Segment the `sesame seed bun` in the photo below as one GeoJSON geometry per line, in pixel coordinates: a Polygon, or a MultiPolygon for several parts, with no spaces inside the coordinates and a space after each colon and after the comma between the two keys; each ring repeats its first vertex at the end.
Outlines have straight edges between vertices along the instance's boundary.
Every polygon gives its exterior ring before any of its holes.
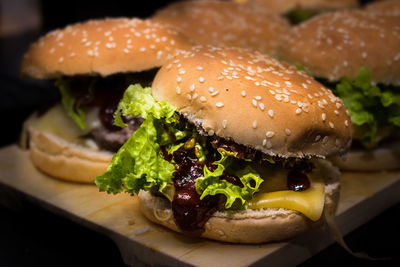
{"type": "Polygon", "coordinates": [[[264,8],[270,12],[275,13],[282,14],[286,12],[296,8],[304,9],[316,11],[337,10],[337,9],[354,8],[359,5],[358,0],[249,0],[241,1],[255,6],[264,8]]]}
{"type": "MultiPolygon", "coordinates": [[[[37,79],[79,75],[91,75],[106,76],[118,73],[129,73],[142,71],[160,67],[166,60],[179,51],[190,48],[193,42],[184,35],[157,23],[145,20],[122,18],[92,20],[68,26],[64,28],[50,32],[31,45],[23,60],[21,70],[22,74],[37,79]]],[[[43,172],[57,178],[77,182],[93,183],[96,176],[103,173],[111,160],[113,153],[104,150],[100,150],[96,144],[89,146],[80,139],[67,139],[63,136],[42,129],[38,130],[28,126],[35,120],[41,119],[34,115],[27,121],[23,136],[29,136],[29,147],[33,163],[43,172]]],[[[64,111],[60,113],[56,128],[67,130],[73,128],[79,129],[72,120],[64,111]]],[[[47,128],[54,128],[54,120],[49,121],[53,127],[47,128]]],[[[81,135],[88,134],[87,130],[81,135]]]]}
{"type": "Polygon", "coordinates": [[[121,18],[108,18],[106,19],[92,20],[68,26],[62,29],[55,30],[45,35],[32,45],[24,57],[21,69],[22,74],[36,79],[49,78],[55,78],[65,75],[98,75],[105,76],[117,73],[136,72],[159,67],[172,55],[181,50],[189,48],[194,43],[181,33],[159,24],[148,20],[121,18]]]}
{"type": "Polygon", "coordinates": [[[287,35],[287,41],[282,47],[281,56],[283,60],[293,64],[300,64],[315,77],[328,79],[330,81],[337,81],[344,76],[355,78],[361,67],[365,66],[370,69],[372,82],[396,85],[400,85],[400,17],[387,16],[356,10],[323,14],[313,18],[293,28],[287,35]]]}
{"type": "Polygon", "coordinates": [[[67,141],[53,134],[37,131],[33,128],[29,128],[29,147],[32,161],[39,170],[53,177],[68,181],[84,183],[92,183],[96,177],[104,172],[111,161],[113,153],[106,151],[95,151],[86,147],[73,143],[67,141]]]}
{"type": "MultiPolygon", "coordinates": [[[[313,222],[300,213],[292,210],[271,208],[254,210],[249,209],[241,211],[218,211],[214,213],[205,225],[205,230],[201,236],[205,238],[226,242],[241,243],[260,243],[273,241],[286,240],[319,225],[323,223],[323,216],[317,221],[313,222]]],[[[177,232],[180,232],[173,219],[171,207],[169,201],[163,198],[153,196],[149,193],[144,191],[140,191],[138,197],[141,211],[149,220],[162,225],[177,232]]],[[[325,178],[325,195],[324,212],[335,212],[338,203],[340,186],[339,182],[340,172],[326,160],[318,160],[316,164],[319,175],[325,178]]]]}
{"type": "Polygon", "coordinates": [[[289,23],[283,18],[277,15],[270,14],[264,10],[246,6],[239,5],[232,2],[210,1],[182,1],[173,3],[162,9],[158,10],[152,18],[152,20],[174,27],[202,45],[229,46],[235,46],[257,51],[268,54],[275,55],[280,44],[283,33],[289,29],[289,23]]]}
{"type": "Polygon", "coordinates": [[[162,100],[176,107],[179,112],[202,129],[203,133],[231,139],[240,144],[249,146],[272,156],[289,157],[323,157],[344,152],[350,144],[352,129],[349,116],[341,101],[329,90],[303,72],[293,67],[262,54],[237,48],[194,47],[191,51],[177,55],[166,63],[158,72],[153,83],[153,95],[158,100],[162,100]]]}
{"type": "Polygon", "coordinates": [[[365,10],[369,12],[377,13],[386,15],[395,16],[400,16],[400,1],[398,0],[387,0],[383,1],[378,1],[372,2],[365,6],[365,10]]]}

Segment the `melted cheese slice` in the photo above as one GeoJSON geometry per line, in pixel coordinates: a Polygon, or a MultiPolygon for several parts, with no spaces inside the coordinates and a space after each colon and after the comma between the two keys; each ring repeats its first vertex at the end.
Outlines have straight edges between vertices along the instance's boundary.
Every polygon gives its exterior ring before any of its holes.
{"type": "MultiPolygon", "coordinates": [[[[254,195],[253,199],[249,203],[248,208],[252,209],[271,208],[283,208],[300,212],[310,219],[314,221],[318,220],[321,216],[324,208],[325,192],[325,187],[323,179],[314,175],[309,175],[310,186],[307,190],[299,191],[286,190],[286,182],[287,172],[283,171],[279,171],[270,176],[265,178],[260,191],[254,195]]],[[[315,168],[312,173],[316,173],[315,168]]]]}
{"type": "Polygon", "coordinates": [[[85,120],[87,126],[85,130],[80,129],[74,121],[68,116],[61,104],[60,104],[55,106],[50,109],[44,114],[36,117],[36,119],[31,122],[29,126],[34,128],[36,130],[56,135],[66,140],[70,141],[74,141],[80,137],[87,134],[92,130],[97,127],[101,125],[99,118],[99,108],[93,108],[85,110],[85,120]]]}

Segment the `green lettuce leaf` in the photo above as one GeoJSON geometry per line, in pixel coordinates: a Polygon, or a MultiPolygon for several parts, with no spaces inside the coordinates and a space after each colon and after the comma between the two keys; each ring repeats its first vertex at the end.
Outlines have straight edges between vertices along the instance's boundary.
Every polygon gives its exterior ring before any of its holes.
{"type": "Polygon", "coordinates": [[[125,191],[132,194],[137,193],[142,189],[148,191],[156,191],[163,192],[172,182],[172,175],[175,170],[174,165],[165,160],[162,154],[160,146],[164,144],[171,143],[171,134],[173,138],[174,132],[169,131],[173,126],[167,124],[173,124],[177,123],[179,118],[175,113],[175,108],[163,102],[157,102],[151,94],[151,88],[143,88],[139,85],[132,85],[126,91],[115,114],[117,124],[125,125],[120,114],[127,116],[133,115],[134,116],[141,115],[146,118],[140,127],[128,140],[113,157],[112,161],[103,175],[97,177],[95,181],[100,190],[115,194],[120,192],[125,189],[125,191]]]}
{"type": "Polygon", "coordinates": [[[247,162],[236,158],[230,153],[223,150],[218,150],[221,156],[220,160],[213,163],[218,166],[214,171],[210,171],[205,165],[204,170],[204,177],[201,177],[196,180],[196,191],[201,195],[200,200],[209,195],[223,194],[226,197],[225,208],[228,209],[234,206],[237,208],[243,209],[247,208],[248,202],[258,190],[263,180],[257,172],[251,168],[247,162]],[[232,184],[225,180],[219,179],[224,171],[238,177],[244,186],[242,187],[232,184]]]}
{"type": "Polygon", "coordinates": [[[346,77],[342,78],[333,90],[336,95],[342,99],[347,109],[349,110],[355,130],[354,139],[359,141],[367,148],[375,147],[382,138],[394,127],[400,127],[400,94],[394,88],[382,85],[377,86],[372,84],[370,72],[367,67],[361,68],[357,77],[353,80],[346,77]]]}
{"type": "Polygon", "coordinates": [[[153,98],[150,87],[143,88],[140,84],[135,84],[129,86],[126,90],[122,99],[119,104],[114,116],[115,125],[122,127],[125,127],[126,125],[123,121],[121,114],[125,116],[140,116],[146,119],[150,116],[156,119],[164,118],[167,123],[175,122],[179,120],[178,116],[175,114],[176,108],[175,108],[163,101],[159,102],[153,98]]]}
{"type": "Polygon", "coordinates": [[[67,113],[83,131],[86,129],[85,114],[83,110],[80,106],[81,105],[75,105],[76,99],[70,88],[69,83],[64,80],[60,79],[55,82],[55,84],[59,89],[61,94],[62,100],[61,100],[64,107],[67,113]]]}
{"type": "Polygon", "coordinates": [[[308,20],[314,16],[318,14],[323,13],[321,12],[297,8],[296,8],[289,10],[285,15],[285,17],[289,20],[292,25],[296,25],[308,20]]]}

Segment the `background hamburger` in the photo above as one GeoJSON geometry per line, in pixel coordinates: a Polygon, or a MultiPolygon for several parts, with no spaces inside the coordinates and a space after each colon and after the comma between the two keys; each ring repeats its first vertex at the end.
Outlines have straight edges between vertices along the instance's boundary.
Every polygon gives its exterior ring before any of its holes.
{"type": "Polygon", "coordinates": [[[251,50],[260,52],[271,55],[276,55],[284,33],[289,30],[289,24],[287,20],[277,14],[273,14],[261,8],[229,2],[207,0],[205,1],[183,1],[175,2],[160,9],[152,16],[152,20],[175,28],[188,36],[200,44],[205,45],[211,45],[223,47],[228,47],[232,46],[245,48],[251,50]]]}
{"type": "Polygon", "coordinates": [[[339,172],[323,158],[327,156],[343,154],[351,143],[351,123],[342,102],[327,89],[301,71],[261,54],[233,48],[196,47],[171,59],[157,72],[152,88],[128,88],[116,112],[116,124],[124,126],[118,115],[141,115],[145,120],[141,126],[115,155],[112,162],[103,175],[95,179],[101,191],[112,193],[126,192],[139,195],[142,212],[151,220],[186,234],[230,242],[255,243],[286,239],[306,230],[322,221],[323,211],[334,214],[339,191],[339,172]],[[329,100],[323,108],[316,105],[319,99],[329,100]]]}
{"type": "Polygon", "coordinates": [[[188,38],[173,30],[153,22],[138,19],[117,18],[93,20],[68,26],[62,29],[52,31],[33,44],[25,55],[21,69],[22,74],[37,79],[57,79],[55,84],[60,90],[62,98],[60,102],[35,113],[25,123],[26,133],[29,137],[29,147],[34,164],[44,172],[58,178],[80,182],[92,182],[97,175],[102,173],[109,163],[113,154],[139,126],[142,120],[138,117],[125,118],[130,126],[123,129],[113,126],[113,114],[124,91],[129,84],[136,83],[147,85],[151,82],[157,69],[171,56],[182,49],[189,49],[192,43],[188,38]]]}
{"type": "Polygon", "coordinates": [[[400,66],[400,52],[399,17],[382,15],[358,10],[331,13],[318,16],[295,27],[287,34],[287,41],[283,43],[281,55],[282,59],[293,64],[297,64],[334,91],[335,94],[341,98],[349,111],[354,125],[353,144],[353,149],[348,155],[348,161],[334,160],[340,167],[347,170],[371,170],[394,169],[400,166],[398,135],[400,124],[399,80],[400,66]]]}

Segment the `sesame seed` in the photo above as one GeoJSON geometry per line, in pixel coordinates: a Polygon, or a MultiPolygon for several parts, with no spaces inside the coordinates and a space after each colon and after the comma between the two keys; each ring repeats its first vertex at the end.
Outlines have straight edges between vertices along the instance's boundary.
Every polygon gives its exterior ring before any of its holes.
{"type": "Polygon", "coordinates": [[[300,114],[302,111],[302,109],[301,108],[297,108],[296,110],[296,114],[300,114]]]}
{"type": "Polygon", "coordinates": [[[256,101],[257,100],[261,100],[262,99],[261,96],[255,96],[256,101]]]}
{"type": "Polygon", "coordinates": [[[125,48],[123,51],[125,52],[123,53],[127,53],[125,54],[129,53],[129,50],[125,48]]]}
{"type": "Polygon", "coordinates": [[[203,70],[203,67],[199,66],[198,65],[197,70],[203,70]]]}
{"type": "Polygon", "coordinates": [[[330,128],[334,129],[332,128],[334,128],[334,123],[330,122],[329,123],[330,128]]]}
{"type": "Polygon", "coordinates": [[[187,99],[190,100],[192,99],[192,96],[189,94],[187,94],[187,99]]]}
{"type": "Polygon", "coordinates": [[[259,106],[262,111],[264,111],[265,107],[263,103],[260,103],[259,106]]]}
{"type": "Polygon", "coordinates": [[[257,107],[257,101],[253,99],[252,102],[253,106],[257,107]]]}
{"type": "Polygon", "coordinates": [[[271,138],[276,134],[272,131],[269,131],[267,133],[266,131],[266,136],[267,138],[271,138]]]}
{"type": "Polygon", "coordinates": [[[318,142],[321,138],[320,134],[319,136],[318,134],[315,138],[315,142],[318,142]]]}
{"type": "Polygon", "coordinates": [[[336,146],[340,146],[340,141],[337,137],[335,141],[336,146]]]}
{"type": "Polygon", "coordinates": [[[214,88],[213,87],[209,87],[208,90],[210,93],[214,92],[214,88]]]}
{"type": "Polygon", "coordinates": [[[200,83],[203,83],[205,81],[204,77],[200,77],[199,80],[200,83]]]}
{"type": "Polygon", "coordinates": [[[327,120],[326,119],[326,114],[324,113],[323,112],[321,116],[323,121],[327,120]]]}
{"type": "Polygon", "coordinates": [[[202,102],[206,102],[207,101],[206,97],[202,96],[200,98],[201,103],[202,102]]]}
{"type": "Polygon", "coordinates": [[[268,149],[272,148],[272,143],[269,141],[266,142],[266,146],[268,149]]]}
{"type": "Polygon", "coordinates": [[[285,130],[286,135],[289,136],[291,135],[291,130],[287,128],[285,130]]]}
{"type": "Polygon", "coordinates": [[[141,47],[139,50],[141,51],[139,52],[143,52],[147,50],[146,49],[145,47],[141,47]]]}
{"type": "Polygon", "coordinates": [[[328,141],[328,136],[325,136],[322,141],[323,144],[326,144],[328,141]]]}
{"type": "Polygon", "coordinates": [[[241,94],[244,98],[246,95],[246,94],[245,90],[243,90],[242,89],[241,94]]]}
{"type": "Polygon", "coordinates": [[[267,142],[267,140],[265,138],[263,141],[263,146],[266,146],[267,142]]]}
{"type": "Polygon", "coordinates": [[[367,58],[367,53],[365,52],[362,53],[362,58],[365,59],[367,58]]]}
{"type": "Polygon", "coordinates": [[[215,92],[211,93],[211,96],[215,96],[220,92],[218,91],[213,91],[215,92]]]}
{"type": "Polygon", "coordinates": [[[195,89],[195,84],[193,83],[192,85],[191,83],[190,90],[191,91],[193,92],[195,89]]]}
{"type": "Polygon", "coordinates": [[[178,83],[182,81],[182,78],[178,76],[177,79],[177,81],[178,83]]]}
{"type": "Polygon", "coordinates": [[[71,52],[73,53],[69,53],[71,54],[68,56],[73,57],[75,56],[75,53],[71,52]]]}
{"type": "Polygon", "coordinates": [[[257,121],[253,121],[252,126],[255,130],[257,127],[257,121]]]}
{"type": "Polygon", "coordinates": [[[339,115],[340,114],[338,110],[336,110],[333,112],[337,115],[339,115]]]}
{"type": "Polygon", "coordinates": [[[216,104],[217,105],[215,106],[220,108],[224,106],[225,105],[221,102],[217,102],[216,104]]]}
{"type": "Polygon", "coordinates": [[[349,124],[348,120],[345,120],[345,126],[348,127],[349,125],[349,124]]]}
{"type": "Polygon", "coordinates": [[[222,123],[223,128],[225,129],[227,125],[227,120],[223,120],[222,123]]]}
{"type": "Polygon", "coordinates": [[[268,109],[268,114],[272,119],[274,116],[274,111],[270,109],[269,111],[268,109]]]}
{"type": "Polygon", "coordinates": [[[181,94],[181,89],[178,85],[176,88],[176,92],[178,95],[181,94]]]}
{"type": "Polygon", "coordinates": [[[192,96],[192,98],[193,100],[197,98],[198,96],[197,92],[196,94],[195,92],[192,96]]]}
{"type": "Polygon", "coordinates": [[[60,63],[62,63],[64,60],[63,56],[62,58],[61,56],[58,61],[60,63]]]}

